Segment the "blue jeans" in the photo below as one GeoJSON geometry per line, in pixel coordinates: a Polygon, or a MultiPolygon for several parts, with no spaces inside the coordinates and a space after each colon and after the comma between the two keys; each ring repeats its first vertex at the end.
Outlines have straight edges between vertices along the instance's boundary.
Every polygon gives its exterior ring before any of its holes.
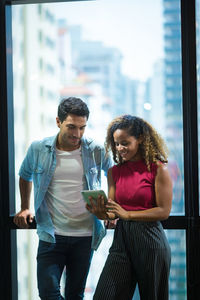
{"type": "Polygon", "coordinates": [[[60,293],[60,281],[62,273],[66,266],[65,300],[78,300],[83,299],[85,286],[88,273],[93,252],[91,248],[91,243],[92,237],[78,237],[60,236],[56,235],[56,243],[51,243],[39,240],[39,244],[37,258],[37,279],[38,283],[39,295],[42,300],[59,300],[64,299],[60,293]]]}

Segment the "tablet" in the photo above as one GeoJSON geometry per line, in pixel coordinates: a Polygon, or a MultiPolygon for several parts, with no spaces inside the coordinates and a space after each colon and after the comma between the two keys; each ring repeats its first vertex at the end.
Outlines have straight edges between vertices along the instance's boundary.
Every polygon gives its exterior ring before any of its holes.
{"type": "Polygon", "coordinates": [[[83,198],[86,203],[90,205],[90,202],[88,198],[89,197],[91,196],[94,200],[94,202],[96,201],[99,195],[102,195],[104,198],[106,204],[107,200],[108,202],[107,197],[104,191],[102,190],[84,190],[82,191],[81,191],[83,198]]]}

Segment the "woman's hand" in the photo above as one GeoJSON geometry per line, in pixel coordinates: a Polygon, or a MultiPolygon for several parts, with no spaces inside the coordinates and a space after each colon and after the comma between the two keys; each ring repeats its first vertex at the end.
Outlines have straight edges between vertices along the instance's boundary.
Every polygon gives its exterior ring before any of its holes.
{"type": "Polygon", "coordinates": [[[109,199],[107,204],[106,206],[108,213],[114,213],[116,217],[118,217],[124,220],[129,220],[129,212],[122,208],[119,204],[114,201],[110,199],[109,199]]]}
{"type": "Polygon", "coordinates": [[[105,204],[105,201],[103,196],[99,195],[96,201],[91,197],[89,197],[90,205],[88,204],[86,204],[86,209],[96,216],[99,219],[104,220],[108,218],[107,211],[105,204]]]}

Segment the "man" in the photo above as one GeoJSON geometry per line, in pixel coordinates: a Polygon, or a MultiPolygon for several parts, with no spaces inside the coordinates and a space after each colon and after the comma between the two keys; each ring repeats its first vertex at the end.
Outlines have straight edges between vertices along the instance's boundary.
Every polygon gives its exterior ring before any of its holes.
{"type": "Polygon", "coordinates": [[[63,299],[60,293],[60,280],[64,267],[66,267],[65,299],[70,300],[74,300],[83,299],[86,280],[94,248],[96,250],[105,234],[105,230],[100,221],[85,208],[85,204],[81,196],[81,190],[86,189],[95,189],[101,181],[101,170],[107,171],[112,164],[111,159],[105,155],[105,150],[90,139],[83,138],[84,133],[89,115],[89,111],[87,105],[79,98],[71,97],[61,101],[58,107],[58,117],[55,119],[60,130],[57,136],[46,138],[41,141],[37,141],[32,143],[22,164],[19,172],[20,178],[21,210],[14,218],[15,224],[21,228],[28,228],[28,223],[33,221],[33,216],[29,210],[30,204],[30,197],[32,185],[32,179],[34,184],[34,196],[35,216],[37,224],[37,231],[39,238],[39,242],[37,258],[37,275],[39,294],[40,298],[44,300],[58,300],[63,299]]]}

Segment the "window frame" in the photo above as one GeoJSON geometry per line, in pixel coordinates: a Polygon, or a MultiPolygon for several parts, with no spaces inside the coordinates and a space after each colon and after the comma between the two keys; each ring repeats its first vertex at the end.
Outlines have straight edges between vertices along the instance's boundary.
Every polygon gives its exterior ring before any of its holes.
{"type": "MultiPolygon", "coordinates": [[[[182,54],[182,94],[183,116],[183,135],[184,157],[184,182],[185,204],[185,216],[171,216],[166,220],[162,222],[165,229],[180,229],[186,231],[186,257],[187,279],[187,300],[196,300],[196,296],[199,292],[200,282],[200,227],[199,204],[198,154],[198,124],[197,117],[198,109],[196,67],[196,35],[195,0],[180,0],[181,4],[181,32],[182,54]]],[[[16,227],[13,223],[13,216],[15,212],[15,188],[14,155],[14,128],[13,97],[12,50],[12,18],[11,11],[12,5],[25,4],[81,1],[97,1],[95,0],[34,0],[0,0],[0,7],[0,96],[0,134],[2,142],[0,149],[0,223],[1,233],[0,238],[1,264],[1,293],[4,299],[18,300],[17,273],[17,260],[16,227]]],[[[32,229],[37,225],[34,223],[32,229]]]]}

